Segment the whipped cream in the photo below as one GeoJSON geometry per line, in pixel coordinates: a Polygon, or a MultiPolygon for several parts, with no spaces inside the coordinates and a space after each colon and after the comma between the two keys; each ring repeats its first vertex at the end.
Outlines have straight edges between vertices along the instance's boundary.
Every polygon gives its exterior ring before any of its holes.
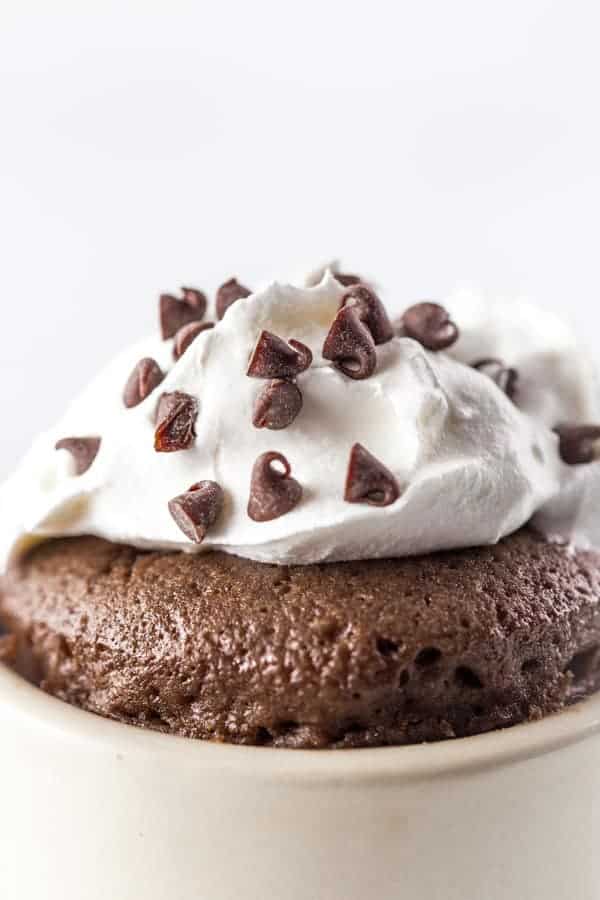
{"type": "Polygon", "coordinates": [[[221,550],[255,560],[283,564],[398,556],[493,543],[534,517],[554,537],[600,543],[600,527],[593,522],[592,507],[600,498],[600,464],[575,467],[561,463],[553,424],[600,419],[593,372],[565,328],[545,313],[522,305],[491,304],[463,291],[443,301],[461,330],[460,340],[447,352],[431,353],[410,338],[396,337],[377,348],[377,371],[363,382],[347,378],[321,357],[322,345],[345,290],[327,270],[315,286],[303,287],[274,283],[233,305],[215,328],[202,332],[177,363],[173,358],[173,341],[154,336],[122,352],[83,392],[56,427],[39,437],[15,474],[0,488],[0,566],[36,541],[50,537],[89,534],[150,549],[221,550]],[[294,423],[282,430],[255,429],[251,410],[263,383],[246,375],[249,358],[262,329],[309,345],[314,364],[297,379],[305,403],[294,423]],[[284,454],[303,489],[302,501],[288,513],[268,522],[253,522],[247,512],[252,467],[258,456],[268,450],[284,454]],[[402,491],[398,500],[385,508],[344,502],[344,487],[350,451],[359,441],[393,473],[402,491]],[[225,494],[224,510],[199,547],[187,541],[169,512],[169,501],[204,479],[218,482],[225,494]],[[155,414],[161,393],[181,390],[196,397],[199,408],[194,446],[177,453],[154,452],[155,414]],[[166,374],[164,382],[134,409],[124,408],[123,388],[135,364],[144,357],[154,358],[166,374]],[[491,355],[519,369],[520,387],[517,406],[486,376],[469,365],[491,355]],[[83,475],[75,476],[72,455],[54,446],[63,437],[99,435],[103,443],[93,465],[83,475]]]}
{"type": "Polygon", "coordinates": [[[519,378],[518,405],[522,411],[551,428],[566,422],[575,423],[600,421],[600,389],[595,367],[567,326],[553,314],[523,300],[489,299],[464,288],[443,301],[460,330],[459,341],[447,351],[455,358],[467,364],[486,358],[496,358],[517,369],[519,378]]]}

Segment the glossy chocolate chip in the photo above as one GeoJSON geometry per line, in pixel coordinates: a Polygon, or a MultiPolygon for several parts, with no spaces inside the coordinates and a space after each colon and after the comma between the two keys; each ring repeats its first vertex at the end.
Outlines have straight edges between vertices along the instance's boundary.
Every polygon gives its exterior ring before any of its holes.
{"type": "Polygon", "coordinates": [[[388,506],[396,501],[400,495],[400,489],[394,475],[361,444],[357,443],[352,447],[347,474],[344,498],[349,503],[363,503],[380,507],[388,506]]]}
{"type": "Polygon", "coordinates": [[[343,273],[333,272],[334,277],[342,286],[347,287],[363,283],[363,280],[358,276],[353,274],[347,273],[343,273]]]}
{"type": "Polygon", "coordinates": [[[136,365],[129,378],[124,389],[123,402],[127,408],[132,408],[138,405],[149,396],[152,392],[164,379],[164,374],[159,366],[153,358],[144,358],[136,365]]]}
{"type": "Polygon", "coordinates": [[[333,363],[337,369],[350,378],[360,380],[370,377],[375,371],[377,362],[374,339],[371,332],[362,319],[358,310],[351,306],[344,306],[339,311],[332,324],[323,346],[322,353],[323,357],[333,363]]]}
{"type": "Polygon", "coordinates": [[[218,288],[216,299],[216,308],[217,318],[221,320],[231,305],[232,305],[240,299],[243,299],[251,295],[251,291],[246,287],[238,282],[235,278],[231,278],[218,288]]]}
{"type": "Polygon", "coordinates": [[[202,320],[206,311],[207,301],[205,295],[200,291],[194,288],[185,287],[181,289],[182,293],[181,299],[169,294],[161,295],[159,301],[160,323],[162,337],[166,340],[175,336],[179,330],[189,323],[202,320]]]}
{"type": "Polygon", "coordinates": [[[291,511],[299,502],[302,496],[302,487],[291,475],[291,467],[285,456],[277,452],[267,452],[259,456],[254,465],[251,479],[250,496],[248,506],[248,517],[257,522],[266,522],[277,518],[291,511]],[[276,468],[273,464],[279,464],[281,468],[276,468]]]}
{"type": "Polygon", "coordinates": [[[293,379],[307,369],[312,364],[312,354],[310,349],[299,341],[291,340],[287,342],[268,331],[262,331],[259,337],[251,357],[247,371],[249,377],[276,379],[293,379]]]}
{"type": "Polygon", "coordinates": [[[422,302],[412,306],[406,310],[401,319],[401,333],[405,336],[412,338],[420,343],[429,350],[436,351],[448,348],[456,341],[459,335],[459,329],[450,318],[448,313],[444,307],[436,303],[430,302],[422,302]]]}
{"type": "Polygon", "coordinates": [[[55,446],[55,450],[66,450],[72,455],[75,465],[75,474],[78,476],[82,475],[89,470],[96,458],[101,445],[101,437],[70,437],[59,440],[55,446]]]}
{"type": "Polygon", "coordinates": [[[559,437],[559,452],[563,461],[570,465],[587,464],[600,459],[600,426],[592,425],[569,425],[563,424],[554,429],[559,437]]]}
{"type": "Polygon", "coordinates": [[[190,346],[195,340],[199,334],[214,327],[214,323],[210,322],[191,322],[180,329],[175,336],[173,349],[173,353],[175,360],[179,360],[190,346]]]}
{"type": "Polygon", "coordinates": [[[355,284],[345,293],[340,304],[340,308],[352,308],[356,309],[361,320],[368,328],[376,345],[382,344],[392,339],[394,335],[393,327],[383,304],[375,292],[364,284],[355,284]]]}
{"type": "Polygon", "coordinates": [[[510,399],[514,399],[517,391],[518,374],[516,369],[504,365],[502,361],[492,358],[486,358],[477,361],[471,366],[491,378],[497,385],[510,399]]]}
{"type": "Polygon", "coordinates": [[[253,415],[253,425],[257,428],[266,428],[272,430],[278,430],[286,428],[295,420],[302,408],[303,402],[302,393],[295,383],[278,379],[270,382],[264,386],[256,398],[253,415]]]}
{"type": "Polygon", "coordinates": [[[194,485],[185,493],[176,497],[169,502],[168,507],[172,517],[184,534],[193,542],[199,544],[203,541],[209,528],[216,522],[222,512],[224,501],[224,494],[222,489],[215,481],[206,480],[194,485]]]}
{"type": "Polygon", "coordinates": [[[17,658],[18,648],[18,643],[16,635],[12,634],[3,634],[0,629],[0,662],[8,664],[11,664],[15,662],[17,658]]]}
{"type": "Polygon", "coordinates": [[[196,438],[195,425],[198,414],[198,405],[196,399],[190,395],[182,392],[163,393],[158,405],[154,448],[158,452],[173,452],[188,449],[193,445],[196,438]]]}

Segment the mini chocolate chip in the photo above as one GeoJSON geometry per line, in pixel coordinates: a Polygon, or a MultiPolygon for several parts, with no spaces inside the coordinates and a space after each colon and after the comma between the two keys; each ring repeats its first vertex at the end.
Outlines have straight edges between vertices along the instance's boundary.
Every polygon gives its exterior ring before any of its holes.
{"type": "Polygon", "coordinates": [[[390,471],[361,444],[355,443],[351,450],[345,488],[344,500],[351,503],[363,503],[380,507],[388,506],[396,501],[400,495],[400,489],[396,479],[390,471]]]}
{"type": "Polygon", "coordinates": [[[361,319],[370,331],[376,345],[388,342],[394,335],[394,331],[384,306],[375,292],[364,284],[359,283],[352,286],[344,295],[339,308],[355,308],[358,312],[361,319]]]}
{"type": "Polygon", "coordinates": [[[16,662],[18,650],[18,643],[16,635],[12,634],[2,634],[0,630],[0,662],[10,664],[16,662]]]}
{"type": "Polygon", "coordinates": [[[257,522],[263,522],[275,519],[291,511],[299,502],[302,496],[302,487],[291,475],[291,467],[286,457],[277,452],[267,452],[259,456],[254,465],[252,475],[249,501],[248,506],[248,517],[257,522]],[[283,472],[273,467],[273,463],[279,463],[283,468],[283,472]]]}
{"type": "Polygon", "coordinates": [[[276,379],[266,384],[258,395],[254,404],[253,425],[257,428],[266,428],[272,430],[284,429],[292,423],[302,409],[303,401],[302,394],[296,384],[280,379],[276,379]]]}
{"type": "Polygon", "coordinates": [[[342,286],[347,287],[363,283],[363,280],[359,276],[352,274],[333,272],[334,277],[342,286]]]}
{"type": "Polygon", "coordinates": [[[491,378],[497,385],[510,399],[514,399],[517,390],[518,374],[516,369],[504,365],[502,361],[492,358],[487,358],[476,361],[471,366],[491,378]]]}
{"type": "Polygon", "coordinates": [[[123,396],[124,403],[127,408],[131,408],[138,405],[149,396],[152,392],[164,379],[164,374],[156,361],[151,358],[143,358],[135,367],[126,384],[123,396]]]}
{"type": "Polygon", "coordinates": [[[435,351],[444,349],[454,344],[459,335],[459,330],[443,306],[432,302],[421,302],[412,306],[404,312],[401,320],[402,334],[414,339],[430,350],[435,351]]]}
{"type": "Polygon", "coordinates": [[[168,505],[171,515],[183,533],[193,542],[199,544],[203,541],[209,528],[214,524],[220,515],[224,504],[224,494],[222,488],[214,481],[206,480],[193,485],[187,492],[172,499],[168,505]]]}
{"type": "Polygon", "coordinates": [[[193,308],[206,310],[206,304],[207,302],[206,297],[203,292],[195,288],[187,287],[183,286],[181,289],[183,300],[193,308]]]}
{"type": "Polygon", "coordinates": [[[99,451],[101,444],[101,437],[70,437],[59,440],[55,446],[56,450],[65,450],[72,454],[75,464],[75,474],[79,476],[87,472],[92,465],[99,451]]]}
{"type": "Polygon", "coordinates": [[[200,323],[202,322],[191,322],[180,329],[175,336],[173,354],[175,359],[178,361],[201,332],[214,328],[214,323],[210,322],[200,323]]]}
{"type": "Polygon", "coordinates": [[[164,393],[160,399],[157,411],[157,425],[154,448],[158,452],[171,452],[188,449],[193,445],[196,436],[195,425],[198,414],[198,405],[196,399],[190,395],[179,391],[164,393]]]}
{"type": "Polygon", "coordinates": [[[307,369],[312,364],[312,352],[307,346],[296,340],[286,341],[268,331],[262,331],[260,334],[248,366],[247,375],[251,377],[263,378],[292,379],[307,369]]]}
{"type": "Polygon", "coordinates": [[[360,380],[370,377],[375,371],[377,362],[374,339],[369,329],[361,318],[360,312],[353,306],[344,307],[339,310],[332,324],[323,346],[322,354],[325,359],[329,360],[345,375],[353,379],[360,380]]]}
{"type": "Polygon", "coordinates": [[[193,288],[183,287],[181,300],[170,294],[164,294],[160,296],[159,304],[161,333],[164,340],[174,337],[179,330],[185,325],[202,320],[206,311],[207,301],[205,295],[200,291],[193,288]]]}
{"type": "Polygon", "coordinates": [[[216,296],[216,306],[217,318],[221,320],[231,305],[233,305],[237,300],[246,298],[251,295],[251,291],[243,285],[238,282],[235,278],[231,278],[222,285],[218,290],[216,296]]]}
{"type": "Polygon", "coordinates": [[[571,465],[586,464],[600,459],[600,426],[592,425],[560,425],[553,430],[559,435],[559,453],[564,462],[571,465]]]}

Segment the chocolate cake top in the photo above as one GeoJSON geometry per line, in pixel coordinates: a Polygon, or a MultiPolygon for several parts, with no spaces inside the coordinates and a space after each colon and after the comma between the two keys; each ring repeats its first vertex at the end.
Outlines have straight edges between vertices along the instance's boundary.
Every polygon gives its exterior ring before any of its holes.
{"type": "MultiPolygon", "coordinates": [[[[119,720],[190,737],[287,747],[346,747],[409,743],[473,734],[548,714],[600,687],[600,555],[552,545],[524,529],[495,546],[412,558],[286,567],[265,565],[217,552],[198,555],[147,553],[90,537],[51,541],[36,548],[8,573],[0,588],[0,616],[14,633],[13,646],[5,642],[5,653],[14,653],[16,637],[25,664],[45,690],[76,705],[119,720]]],[[[204,512],[211,510],[210,494],[204,494],[204,512]]]]}

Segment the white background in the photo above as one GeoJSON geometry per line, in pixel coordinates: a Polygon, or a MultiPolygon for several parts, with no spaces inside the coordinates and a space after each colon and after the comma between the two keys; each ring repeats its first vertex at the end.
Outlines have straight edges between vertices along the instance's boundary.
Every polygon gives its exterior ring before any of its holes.
{"type": "Polygon", "coordinates": [[[0,2],[0,382],[3,388],[0,475],[7,473],[35,433],[50,423],[76,391],[116,349],[155,327],[157,293],[190,282],[210,289],[234,273],[248,283],[341,254],[351,269],[372,272],[387,289],[386,299],[399,307],[417,298],[441,296],[465,280],[505,293],[525,293],[572,318],[584,339],[593,344],[599,321],[600,16],[595,2],[448,0],[312,2],[121,2],[0,2]]]}

